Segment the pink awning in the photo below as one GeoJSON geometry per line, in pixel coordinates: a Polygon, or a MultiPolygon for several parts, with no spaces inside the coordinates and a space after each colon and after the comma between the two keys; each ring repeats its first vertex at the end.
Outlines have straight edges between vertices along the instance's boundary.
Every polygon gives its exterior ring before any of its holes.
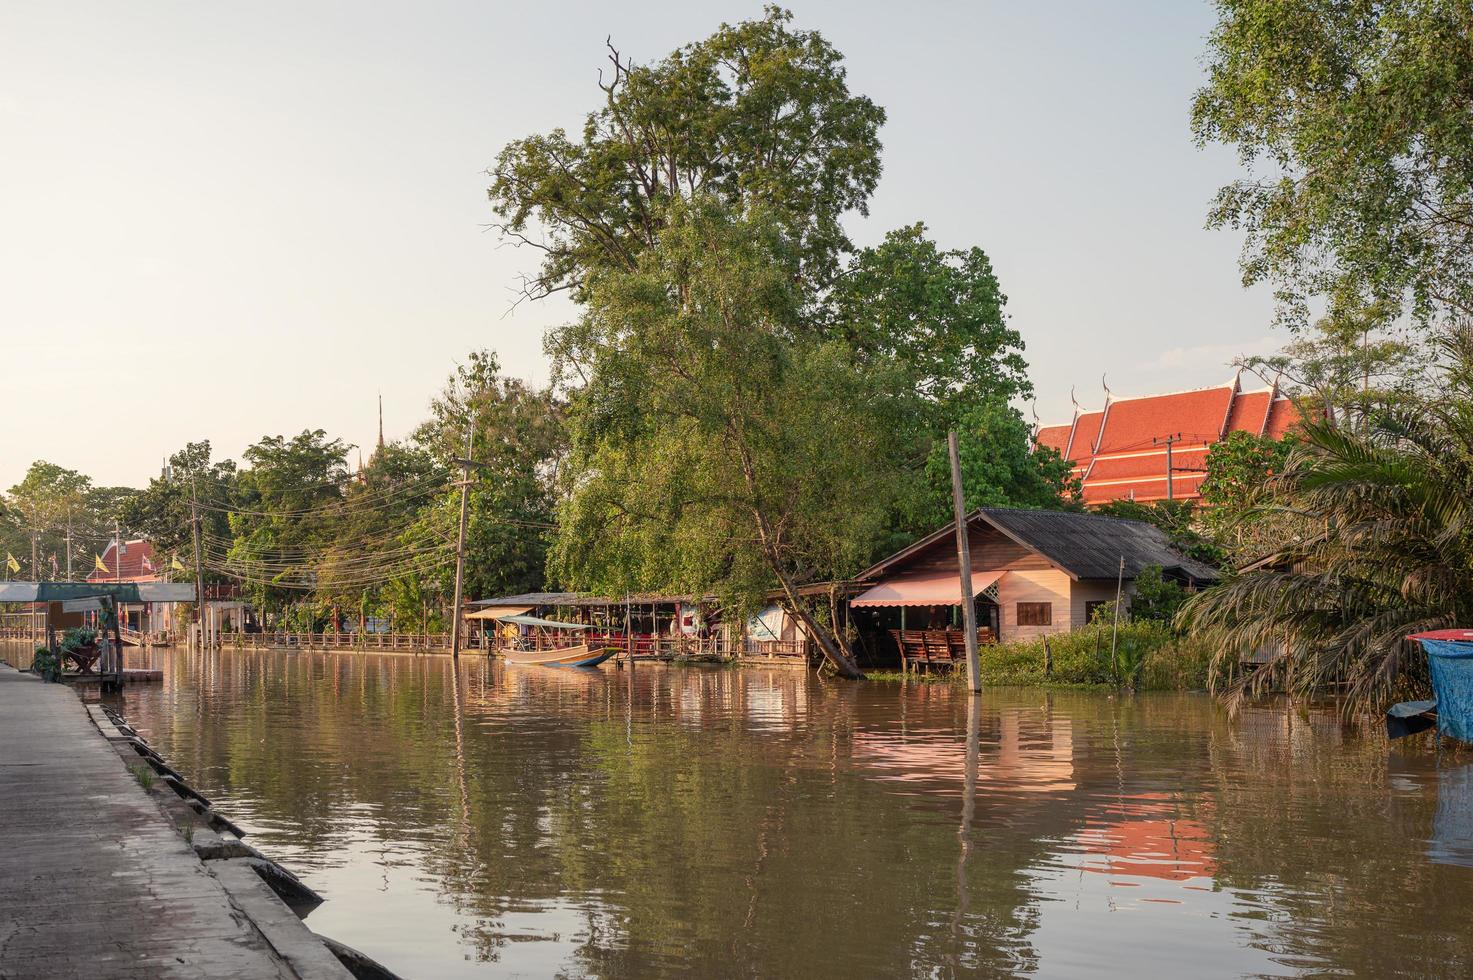
{"type": "MultiPolygon", "coordinates": [[[[882,582],[851,600],[851,606],[858,607],[959,605],[962,593],[959,573],[942,573],[929,575],[899,576],[882,582]]],[[[971,583],[975,596],[996,583],[1006,573],[1002,571],[979,572],[974,570],[971,583]]]]}

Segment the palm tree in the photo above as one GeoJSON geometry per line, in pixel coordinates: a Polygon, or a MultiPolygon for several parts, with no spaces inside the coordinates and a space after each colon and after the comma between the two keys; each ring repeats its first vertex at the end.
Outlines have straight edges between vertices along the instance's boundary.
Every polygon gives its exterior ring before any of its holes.
{"type": "Polygon", "coordinates": [[[1425,657],[1406,635],[1428,629],[1473,625],[1473,331],[1460,331],[1440,340],[1438,384],[1411,402],[1387,407],[1354,432],[1325,422],[1307,422],[1283,472],[1268,478],[1261,503],[1246,518],[1272,520],[1288,530],[1275,552],[1192,599],[1177,618],[1180,628],[1214,632],[1223,639],[1214,666],[1214,689],[1234,706],[1277,685],[1298,696],[1324,692],[1331,684],[1343,685],[1347,713],[1375,710],[1402,696],[1424,695],[1428,685],[1425,657]],[[1238,666],[1243,652],[1269,651],[1268,663],[1247,673],[1238,666]]]}

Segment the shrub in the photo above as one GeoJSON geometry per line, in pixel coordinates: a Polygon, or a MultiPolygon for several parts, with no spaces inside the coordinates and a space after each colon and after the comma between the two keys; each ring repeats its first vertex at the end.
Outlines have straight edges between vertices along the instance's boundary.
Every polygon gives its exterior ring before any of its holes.
{"type": "Polygon", "coordinates": [[[60,658],[46,647],[39,647],[35,649],[31,666],[31,670],[43,678],[46,682],[53,683],[57,682],[61,679],[63,668],[60,658]]]}

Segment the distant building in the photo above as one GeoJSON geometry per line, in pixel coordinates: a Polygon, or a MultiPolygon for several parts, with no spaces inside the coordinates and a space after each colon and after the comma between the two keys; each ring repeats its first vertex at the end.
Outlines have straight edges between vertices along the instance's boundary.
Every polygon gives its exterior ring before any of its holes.
{"type": "Polygon", "coordinates": [[[87,576],[86,581],[94,583],[121,582],[149,582],[163,580],[162,567],[156,568],[152,543],[141,538],[121,542],[121,548],[116,540],[110,542],[100,557],[107,570],[95,569],[87,576]]]}
{"type": "Polygon", "coordinates": [[[1281,439],[1301,418],[1293,402],[1273,388],[1244,392],[1236,379],[1223,386],[1151,396],[1107,398],[1103,410],[1077,412],[1070,423],[1040,427],[1035,438],[1038,445],[1053,448],[1074,464],[1074,475],[1082,482],[1084,503],[1097,505],[1120,499],[1142,501],[1199,499],[1208,449],[1235,430],[1281,439]]]}

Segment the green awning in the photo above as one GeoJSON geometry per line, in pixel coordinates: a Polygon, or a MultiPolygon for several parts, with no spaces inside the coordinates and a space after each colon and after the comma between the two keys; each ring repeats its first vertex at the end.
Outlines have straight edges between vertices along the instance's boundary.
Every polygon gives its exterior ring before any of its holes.
{"type": "Polygon", "coordinates": [[[0,582],[0,602],[53,602],[107,596],[124,603],[142,603],[137,583],[37,582],[0,582]]]}

